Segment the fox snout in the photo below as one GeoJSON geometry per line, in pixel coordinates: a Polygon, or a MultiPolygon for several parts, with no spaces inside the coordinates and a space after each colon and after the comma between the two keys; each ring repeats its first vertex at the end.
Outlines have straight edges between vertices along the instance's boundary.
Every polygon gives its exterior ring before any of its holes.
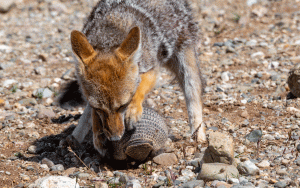
{"type": "Polygon", "coordinates": [[[111,141],[117,141],[121,139],[125,131],[124,121],[124,117],[123,114],[119,113],[117,113],[109,116],[105,118],[103,122],[104,124],[103,131],[107,138],[111,141]]]}

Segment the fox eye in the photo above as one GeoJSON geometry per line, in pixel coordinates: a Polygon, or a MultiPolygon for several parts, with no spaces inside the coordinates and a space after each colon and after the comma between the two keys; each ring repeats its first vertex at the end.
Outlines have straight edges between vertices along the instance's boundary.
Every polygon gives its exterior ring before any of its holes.
{"type": "Polygon", "coordinates": [[[129,102],[119,107],[117,111],[121,112],[125,111],[128,106],[130,102],[129,100],[129,102]]]}

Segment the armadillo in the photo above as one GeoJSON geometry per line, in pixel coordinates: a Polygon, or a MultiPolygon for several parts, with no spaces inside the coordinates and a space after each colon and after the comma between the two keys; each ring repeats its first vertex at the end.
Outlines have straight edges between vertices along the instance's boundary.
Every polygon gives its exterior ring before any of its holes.
{"type": "MultiPolygon", "coordinates": [[[[167,140],[168,136],[168,130],[164,118],[159,115],[156,111],[150,108],[144,108],[142,116],[140,121],[134,123],[135,129],[128,131],[126,130],[121,140],[117,141],[109,141],[107,138],[102,145],[106,151],[106,157],[110,158],[112,157],[117,160],[124,160],[128,159],[128,156],[133,159],[138,161],[142,161],[146,159],[151,153],[157,153],[164,145],[167,140]]],[[[91,127],[91,123],[89,120],[90,114],[90,110],[86,110],[86,114],[83,114],[79,123],[71,135],[69,135],[66,139],[69,145],[75,148],[80,147],[83,142],[84,138],[91,142],[91,138],[90,134],[92,134],[91,127]]]]}
{"type": "Polygon", "coordinates": [[[148,157],[151,152],[155,152],[162,148],[167,140],[168,136],[168,130],[166,124],[164,120],[157,112],[152,109],[148,108],[144,108],[141,120],[134,124],[136,128],[132,131],[125,131],[125,132],[121,140],[115,141],[110,142],[110,149],[108,149],[109,154],[112,154],[113,158],[117,160],[124,160],[128,158],[128,156],[138,161],[143,161],[148,157]]]}

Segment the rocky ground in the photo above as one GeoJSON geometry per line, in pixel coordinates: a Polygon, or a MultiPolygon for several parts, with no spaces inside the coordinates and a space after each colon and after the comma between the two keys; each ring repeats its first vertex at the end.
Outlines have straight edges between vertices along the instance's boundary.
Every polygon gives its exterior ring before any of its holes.
{"type": "Polygon", "coordinates": [[[232,0],[192,1],[202,30],[203,37],[198,50],[203,73],[207,81],[204,96],[204,120],[207,126],[208,143],[196,143],[190,141],[186,110],[183,94],[176,83],[170,83],[171,76],[164,71],[156,88],[147,98],[145,103],[155,109],[166,118],[171,134],[166,146],[166,153],[141,164],[133,163],[116,165],[100,159],[97,153],[88,142],[82,151],[63,147],[62,140],[72,131],[84,109],[65,110],[55,105],[55,98],[59,93],[59,87],[69,79],[74,60],[72,56],[69,39],[70,32],[74,29],[80,30],[87,15],[96,2],[79,0],[16,0],[14,5],[0,3],[0,89],[0,187],[33,187],[38,185],[42,178],[50,175],[58,176],[71,184],[60,187],[75,186],[76,182],[82,187],[210,187],[299,187],[300,177],[300,139],[300,113],[299,100],[291,95],[287,83],[289,72],[300,60],[300,0],[232,0]]]}

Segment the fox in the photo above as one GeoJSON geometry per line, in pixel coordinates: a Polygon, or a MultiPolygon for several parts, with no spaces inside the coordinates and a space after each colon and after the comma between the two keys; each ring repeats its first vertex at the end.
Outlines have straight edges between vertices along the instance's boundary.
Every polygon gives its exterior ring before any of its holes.
{"type": "MultiPolygon", "coordinates": [[[[121,139],[125,131],[134,129],[133,123],[139,121],[143,112],[143,102],[146,96],[155,86],[162,68],[166,68],[174,74],[175,79],[179,84],[185,96],[191,134],[198,142],[206,141],[205,128],[202,115],[202,95],[205,82],[201,73],[200,64],[198,60],[196,50],[201,37],[199,25],[195,20],[192,10],[187,0],[151,0],[147,1],[141,0],[100,0],[89,15],[81,31],[73,30],[70,37],[72,50],[77,59],[75,67],[76,68],[77,84],[71,86],[82,93],[84,100],[79,97],[80,104],[86,101],[86,106],[77,126],[72,135],[80,144],[90,129],[92,130],[94,146],[102,156],[106,151],[103,146],[105,140],[116,141],[121,139]]],[[[67,104],[67,100],[72,98],[71,92],[66,89],[67,96],[63,94],[61,98],[61,103],[67,104]]],[[[74,97],[72,100],[74,105],[74,97]]]]}

